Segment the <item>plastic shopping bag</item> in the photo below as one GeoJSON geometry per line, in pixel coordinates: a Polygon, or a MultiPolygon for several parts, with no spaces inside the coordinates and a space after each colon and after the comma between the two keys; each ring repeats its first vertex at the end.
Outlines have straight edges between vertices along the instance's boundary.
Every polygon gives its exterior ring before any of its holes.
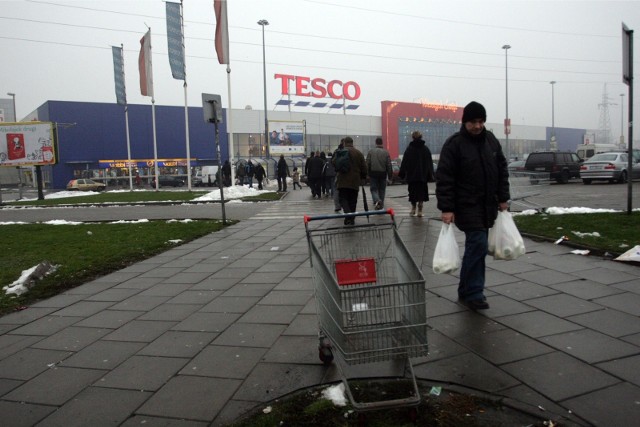
{"type": "Polygon", "coordinates": [[[434,273],[439,274],[450,273],[455,271],[459,268],[460,262],[459,250],[458,245],[455,239],[453,225],[443,223],[436,246],[433,259],[433,269],[434,273]]]}
{"type": "Polygon", "coordinates": [[[489,231],[489,253],[493,253],[494,259],[501,260],[514,260],[525,253],[525,247],[524,242],[514,222],[510,212],[505,210],[499,212],[493,227],[489,231]]]}

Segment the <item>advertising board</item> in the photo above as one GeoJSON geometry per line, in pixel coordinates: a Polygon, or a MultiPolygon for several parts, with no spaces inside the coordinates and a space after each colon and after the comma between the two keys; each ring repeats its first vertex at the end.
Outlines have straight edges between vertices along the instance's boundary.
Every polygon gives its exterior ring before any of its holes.
{"type": "Polygon", "coordinates": [[[54,145],[53,128],[53,124],[48,122],[28,122],[24,123],[0,123],[0,166],[7,166],[11,167],[22,166],[45,165],[52,165],[56,163],[56,151],[54,145]]]}
{"type": "Polygon", "coordinates": [[[270,131],[269,140],[269,153],[274,157],[284,153],[285,156],[300,155],[305,154],[304,137],[304,126],[303,122],[285,121],[269,121],[269,127],[270,131]]]}

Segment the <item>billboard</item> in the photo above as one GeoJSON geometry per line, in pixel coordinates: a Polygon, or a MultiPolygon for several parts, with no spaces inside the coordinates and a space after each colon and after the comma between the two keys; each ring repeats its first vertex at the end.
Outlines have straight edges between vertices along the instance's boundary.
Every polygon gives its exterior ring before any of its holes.
{"type": "Polygon", "coordinates": [[[269,152],[271,156],[278,156],[283,153],[285,156],[298,155],[302,155],[305,153],[304,134],[304,123],[291,121],[269,121],[269,127],[270,131],[269,138],[269,152]]]}
{"type": "Polygon", "coordinates": [[[29,122],[25,123],[4,123],[0,124],[0,166],[9,166],[13,167],[20,166],[47,165],[52,165],[56,163],[52,123],[44,122],[29,122]]]}

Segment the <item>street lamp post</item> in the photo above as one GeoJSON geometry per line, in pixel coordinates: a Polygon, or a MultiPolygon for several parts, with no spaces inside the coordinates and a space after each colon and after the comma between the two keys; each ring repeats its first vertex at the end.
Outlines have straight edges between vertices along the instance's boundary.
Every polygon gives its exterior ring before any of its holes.
{"type": "Polygon", "coordinates": [[[556,146],[555,123],[555,111],[554,88],[556,81],[552,81],[550,82],[552,89],[552,126],[550,142],[550,148],[551,150],[555,150],[556,146]]]}
{"type": "Polygon", "coordinates": [[[509,160],[510,156],[509,138],[510,128],[509,118],[508,101],[508,50],[512,46],[506,44],[501,47],[505,50],[505,91],[506,111],[506,115],[504,125],[505,129],[505,138],[506,136],[505,148],[507,160],[509,160]]]}
{"type": "MultiPolygon", "coordinates": [[[[265,26],[269,25],[269,23],[266,19],[262,19],[257,22],[262,28],[263,62],[263,74],[264,96],[264,110],[265,130],[264,128],[265,144],[268,148],[269,138],[268,122],[267,109],[267,97],[266,74],[266,60],[265,37],[265,26]]],[[[267,157],[269,157],[270,153],[268,150],[267,157]]]]}
{"type": "Polygon", "coordinates": [[[624,98],[625,94],[621,93],[620,95],[621,99],[621,104],[620,102],[621,110],[621,125],[620,146],[624,146],[625,141],[624,134],[624,127],[623,123],[624,111],[624,98]]]}

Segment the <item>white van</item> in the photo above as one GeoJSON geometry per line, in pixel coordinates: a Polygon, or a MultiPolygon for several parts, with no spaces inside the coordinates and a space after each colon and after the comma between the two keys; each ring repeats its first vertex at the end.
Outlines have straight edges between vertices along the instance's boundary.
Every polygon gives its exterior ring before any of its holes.
{"type": "Polygon", "coordinates": [[[617,151],[621,150],[620,146],[616,144],[604,144],[596,143],[594,144],[582,144],[577,146],[576,153],[580,159],[585,160],[589,159],[594,155],[598,153],[613,151],[617,151]]]}
{"type": "Polygon", "coordinates": [[[218,166],[202,166],[201,170],[197,171],[192,180],[194,186],[217,186],[218,184],[216,181],[216,174],[218,170],[218,166]]]}

